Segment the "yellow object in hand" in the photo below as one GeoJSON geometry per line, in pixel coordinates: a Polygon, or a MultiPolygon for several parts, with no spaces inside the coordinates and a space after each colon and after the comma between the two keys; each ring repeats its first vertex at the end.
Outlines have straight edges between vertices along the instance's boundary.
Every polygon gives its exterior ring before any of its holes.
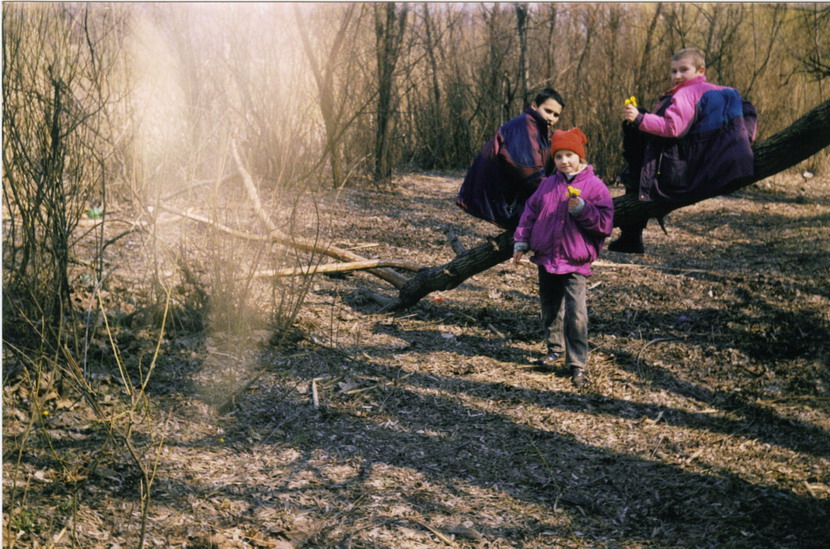
{"type": "Polygon", "coordinates": [[[625,100],[625,104],[626,106],[631,105],[635,107],[635,108],[638,107],[637,101],[635,96],[631,95],[633,96],[630,97],[625,100]]]}
{"type": "Polygon", "coordinates": [[[574,198],[578,197],[581,193],[581,190],[573,187],[570,185],[568,185],[567,190],[567,196],[570,198],[574,198]]]}

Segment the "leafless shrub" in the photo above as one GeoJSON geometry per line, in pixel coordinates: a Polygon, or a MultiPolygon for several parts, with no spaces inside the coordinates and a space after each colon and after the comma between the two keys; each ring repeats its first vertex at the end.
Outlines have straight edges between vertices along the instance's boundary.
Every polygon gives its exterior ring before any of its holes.
{"type": "MultiPolygon", "coordinates": [[[[123,19],[119,11],[53,4],[27,5],[4,5],[3,15],[4,51],[3,89],[4,168],[3,177],[4,212],[8,215],[4,233],[4,322],[6,333],[20,343],[30,334],[38,333],[47,339],[43,343],[54,348],[72,340],[71,327],[74,316],[70,267],[73,260],[72,234],[80,218],[92,208],[102,209],[107,201],[107,181],[112,174],[109,160],[118,139],[112,135],[112,107],[120,98],[107,82],[118,60],[123,19]]],[[[100,254],[94,264],[96,277],[101,278],[100,254]]]]}

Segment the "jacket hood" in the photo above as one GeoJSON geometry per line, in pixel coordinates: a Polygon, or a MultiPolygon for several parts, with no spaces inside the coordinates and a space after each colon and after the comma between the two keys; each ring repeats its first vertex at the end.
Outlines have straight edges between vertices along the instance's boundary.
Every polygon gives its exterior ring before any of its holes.
{"type": "Polygon", "coordinates": [[[694,78],[681,83],[669,89],[664,95],[673,95],[679,90],[687,86],[695,85],[707,82],[705,74],[694,78]]]}
{"type": "MultiPolygon", "coordinates": [[[[585,168],[576,174],[572,182],[582,181],[581,180],[587,177],[594,178],[594,172],[592,164],[586,164],[585,168]]],[[[556,178],[557,182],[561,180],[567,182],[567,180],[563,173],[557,170],[553,173],[556,178]]]]}
{"type": "Polygon", "coordinates": [[[524,114],[530,115],[538,125],[540,130],[544,130],[546,136],[550,133],[547,121],[534,109],[532,107],[528,106],[524,112],[524,114]]]}

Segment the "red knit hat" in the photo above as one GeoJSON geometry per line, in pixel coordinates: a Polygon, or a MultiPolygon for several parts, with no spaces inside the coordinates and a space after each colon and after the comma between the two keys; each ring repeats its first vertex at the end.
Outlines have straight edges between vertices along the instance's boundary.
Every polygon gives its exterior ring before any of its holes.
{"type": "Polygon", "coordinates": [[[582,159],[586,159],[584,145],[587,144],[587,138],[579,128],[575,127],[567,131],[559,130],[555,130],[551,142],[551,155],[555,154],[558,150],[569,150],[574,152],[582,159]]]}

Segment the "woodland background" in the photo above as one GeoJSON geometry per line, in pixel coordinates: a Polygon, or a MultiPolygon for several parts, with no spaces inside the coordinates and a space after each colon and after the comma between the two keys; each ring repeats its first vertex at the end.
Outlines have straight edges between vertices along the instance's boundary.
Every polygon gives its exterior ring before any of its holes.
{"type": "MultiPolygon", "coordinates": [[[[394,198],[405,173],[429,171],[460,174],[499,126],[520,112],[541,87],[556,87],[567,103],[559,128],[580,126],[588,136],[590,162],[610,185],[622,166],[620,120],[622,100],[633,94],[646,106],[668,87],[669,55],[679,47],[696,46],[706,52],[708,80],[737,88],[759,110],[759,141],[779,131],[830,95],[830,7],[824,4],[674,4],[670,3],[490,4],[293,4],[5,3],[3,7],[3,354],[4,404],[20,413],[21,430],[4,431],[4,534],[26,530],[24,492],[16,488],[16,475],[55,406],[77,397],[108,430],[107,452],[117,447],[137,471],[136,496],[144,522],[150,507],[154,470],[164,440],[152,437],[153,396],[149,391],[163,341],[212,329],[238,335],[266,329],[276,347],[299,338],[297,322],[314,277],[263,277],[261,272],[319,264],[319,252],[299,252],[291,238],[326,244],[334,238],[316,206],[319,199],[347,189],[365,189],[394,198]],[[133,279],[127,287],[110,286],[125,267],[116,259],[125,249],[142,262],[129,268],[133,279]],[[232,230],[263,235],[275,229],[288,236],[280,242],[264,238],[253,247],[242,247],[232,230]],[[184,214],[204,220],[202,234],[167,230],[184,214]],[[106,372],[123,388],[116,406],[96,383],[106,372]],[[270,227],[243,182],[252,179],[272,215],[270,227]]],[[[797,166],[792,173],[827,174],[826,151],[797,166]]],[[[80,482],[82,464],[57,452],[67,483],[80,482]]]]}
{"type": "MultiPolygon", "coordinates": [[[[668,85],[668,58],[677,48],[694,45],[706,52],[709,80],[734,87],[755,104],[761,118],[759,141],[780,130],[827,97],[829,9],[824,5],[756,4],[263,4],[239,6],[216,4],[8,4],[3,7],[3,78],[4,180],[4,306],[5,315],[55,331],[71,312],[69,271],[74,229],[90,207],[107,213],[115,204],[149,206],[200,181],[222,182],[234,172],[231,143],[238,147],[264,193],[305,192],[360,183],[391,189],[393,174],[413,170],[464,170],[481,146],[503,122],[519,113],[541,87],[555,86],[568,102],[560,127],[581,126],[590,140],[590,160],[604,179],[611,184],[622,165],[619,125],[619,100],[633,94],[649,105],[668,85]]],[[[210,209],[231,200],[226,192],[189,194],[199,208],[210,209]]],[[[99,281],[105,272],[101,253],[88,275],[99,281]]],[[[815,173],[827,154],[814,157],[803,168],[815,173]]],[[[15,322],[8,326],[7,337],[16,341],[15,322]]]]}

